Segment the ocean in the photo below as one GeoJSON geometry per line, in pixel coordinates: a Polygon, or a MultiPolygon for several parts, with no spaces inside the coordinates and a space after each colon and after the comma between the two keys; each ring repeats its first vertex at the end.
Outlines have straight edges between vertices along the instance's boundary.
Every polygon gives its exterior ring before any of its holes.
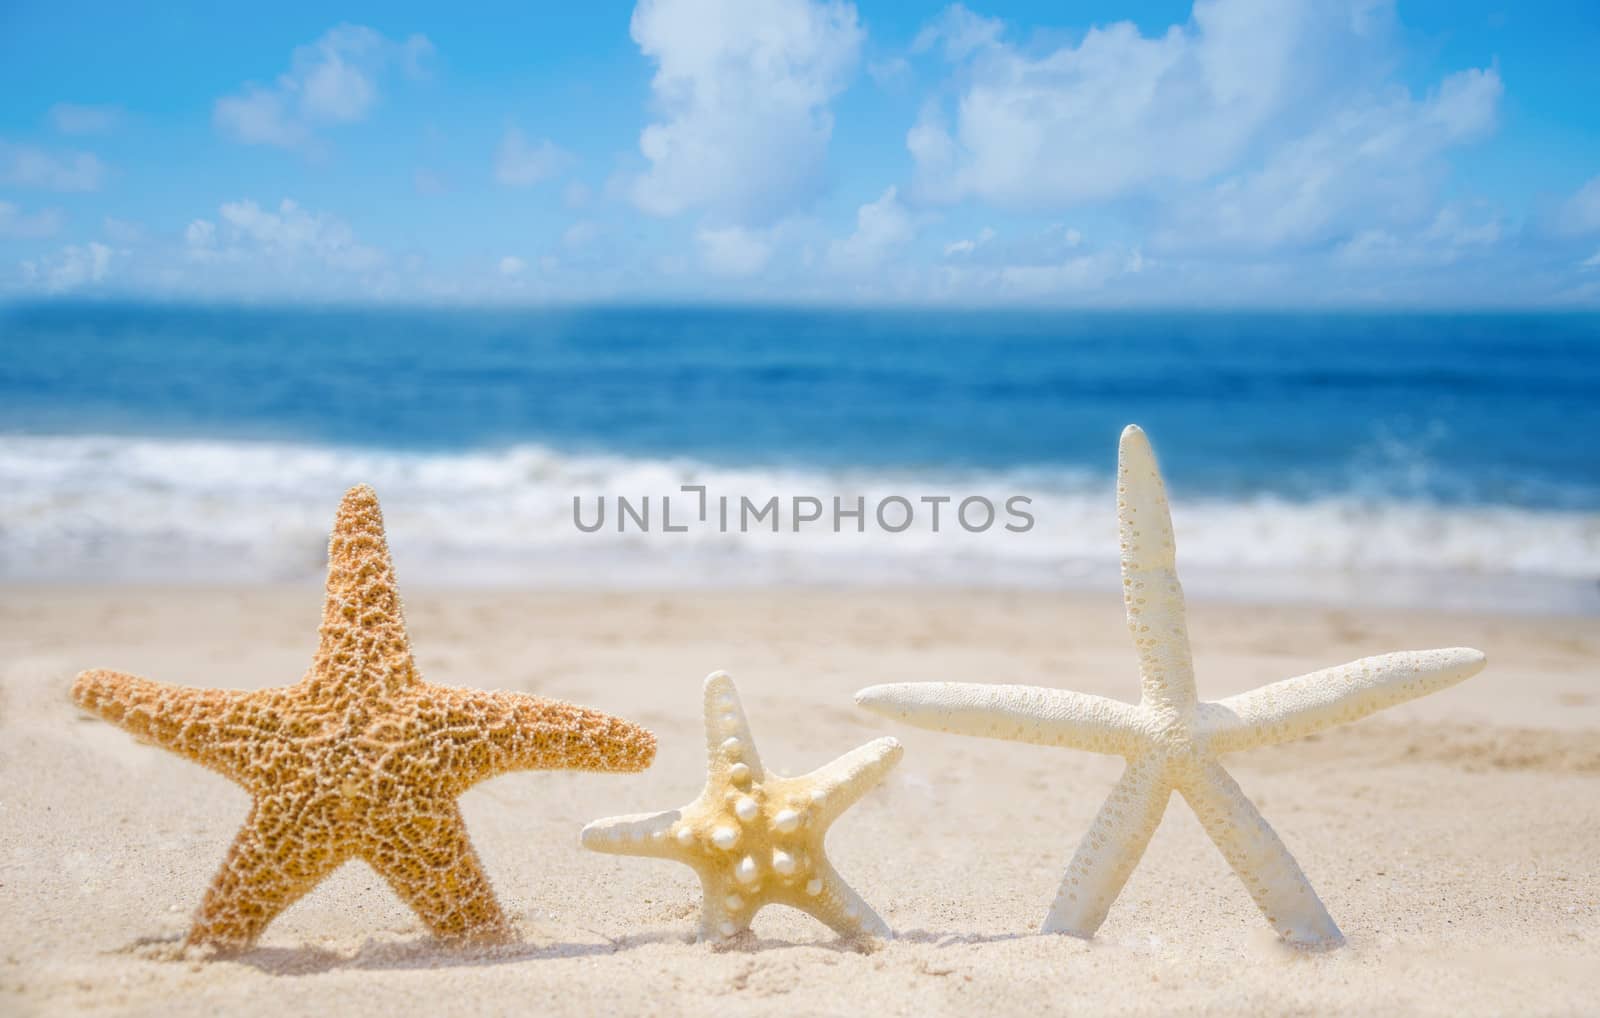
{"type": "Polygon", "coordinates": [[[1117,554],[1112,485],[1118,432],[1136,422],[1151,435],[1170,486],[1184,579],[1193,594],[1536,611],[1600,612],[1600,316],[1577,314],[987,312],[663,307],[520,310],[314,309],[88,304],[0,307],[0,582],[300,582],[320,570],[328,522],[344,488],[365,480],[381,494],[401,577],[415,582],[589,586],[734,586],[761,583],[1111,587],[1117,554]],[[775,497],[778,511],[741,527],[741,498],[759,509],[775,497]],[[732,499],[732,524],[721,524],[718,499],[732,499]],[[651,527],[636,525],[648,495],[651,527]],[[583,530],[606,505],[605,525],[583,530]]]}

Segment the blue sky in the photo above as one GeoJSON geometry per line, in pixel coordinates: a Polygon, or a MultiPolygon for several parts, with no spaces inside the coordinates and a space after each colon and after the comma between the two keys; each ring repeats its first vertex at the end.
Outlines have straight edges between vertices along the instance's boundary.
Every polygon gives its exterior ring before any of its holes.
{"type": "Polygon", "coordinates": [[[160,5],[9,2],[0,29],[0,297],[95,296],[217,300],[509,302],[696,299],[914,304],[1600,306],[1600,5],[1589,3],[1384,3],[1378,0],[914,4],[801,0],[649,0],[628,4],[382,4],[160,5]]]}

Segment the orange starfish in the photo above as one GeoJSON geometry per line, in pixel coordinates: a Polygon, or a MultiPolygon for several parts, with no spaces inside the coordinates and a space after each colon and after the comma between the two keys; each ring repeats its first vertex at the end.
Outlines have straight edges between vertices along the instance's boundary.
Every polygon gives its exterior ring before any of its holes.
{"type": "Polygon", "coordinates": [[[326,598],[317,653],[308,674],[296,685],[256,691],[206,690],[167,685],[107,670],[80,673],[71,692],[79,705],[143,738],[198,762],[240,783],[253,797],[253,808],[202,902],[186,943],[224,949],[248,948],[276,916],[346,861],[359,858],[381,875],[438,938],[500,942],[513,935],[467,834],[455,797],[477,782],[517,768],[641,771],[654,760],[655,736],[631,723],[593,710],[521,694],[445,687],[424,683],[412,659],[376,494],[363,484],[346,492],[331,535],[326,598]]]}

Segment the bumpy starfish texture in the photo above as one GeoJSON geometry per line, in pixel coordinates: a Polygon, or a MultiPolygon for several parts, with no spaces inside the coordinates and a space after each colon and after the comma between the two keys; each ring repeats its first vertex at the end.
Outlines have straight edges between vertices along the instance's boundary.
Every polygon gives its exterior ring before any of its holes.
{"type": "Polygon", "coordinates": [[[1140,429],[1129,426],[1122,435],[1119,460],[1118,501],[1125,614],[1140,662],[1142,697],[1137,705],[1086,694],[1046,688],[964,683],[915,683],[874,686],[857,693],[857,702],[868,709],[925,728],[1122,755],[1128,766],[1074,856],[1042,930],[1092,938],[1142,855],[1174,790],[1182,794],[1279,936],[1298,947],[1337,947],[1344,939],[1292,856],[1218,760],[1220,754],[1299,738],[1450,686],[1482,670],[1484,654],[1467,648],[1385,654],[1292,678],[1216,702],[1197,701],[1182,592],[1175,569],[1175,546],[1163,482],[1148,441],[1140,429]]]}
{"type": "Polygon", "coordinates": [[[272,919],[347,860],[362,859],[381,875],[436,936],[449,940],[501,941],[512,933],[467,834],[455,797],[475,783],[510,770],[538,768],[636,772],[650,765],[656,748],[653,734],[628,722],[582,707],[525,695],[436,686],[423,681],[412,659],[376,496],[361,485],[345,495],[332,533],[319,647],[309,672],[294,686],[249,692],[178,687],[101,669],[81,673],[71,691],[78,704],[140,737],[211,768],[242,785],[253,796],[252,810],[200,905],[187,943],[228,950],[252,945],[272,919]]]}
{"type": "Polygon", "coordinates": [[[581,832],[582,845],[595,851],[672,859],[693,867],[703,884],[703,905],[699,936],[706,940],[726,939],[747,929],[758,910],[768,904],[788,905],[812,915],[845,938],[867,933],[890,938],[890,928],[840,877],[825,857],[824,841],[829,825],[884,777],[902,755],[902,746],[893,738],[879,738],[806,775],[791,778],[772,775],[762,767],[735,685],[724,672],[709,675],[703,689],[709,777],[698,799],[681,809],[593,821],[581,832]]]}

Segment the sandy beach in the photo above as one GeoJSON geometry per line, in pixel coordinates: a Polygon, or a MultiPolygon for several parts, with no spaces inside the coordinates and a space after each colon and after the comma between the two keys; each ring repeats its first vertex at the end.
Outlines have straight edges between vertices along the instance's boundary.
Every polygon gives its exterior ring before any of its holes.
{"type": "Polygon", "coordinates": [[[1304,671],[1390,650],[1472,644],[1488,652],[1489,669],[1462,685],[1307,741],[1229,757],[1231,771],[1293,851],[1349,940],[1343,951],[1306,957],[1279,945],[1182,800],[1174,798],[1161,829],[1095,942],[1036,934],[1068,858],[1120,769],[1115,758],[929,733],[884,722],[852,705],[852,692],[871,683],[949,678],[1053,685],[1134,700],[1137,676],[1116,593],[768,590],[674,594],[408,590],[410,632],[423,675],[437,683],[524,691],[589,704],[650,726],[661,739],[656,766],[641,775],[518,773],[477,786],[461,800],[474,839],[522,943],[472,954],[444,951],[365,866],[349,864],[273,924],[255,951],[213,963],[180,957],[176,944],[249,803],[227,780],[79,713],[66,694],[78,669],[107,666],[179,684],[251,688],[295,682],[313,654],[320,596],[316,586],[204,588],[0,588],[0,1013],[23,1014],[531,1013],[783,1014],[1072,1013],[1593,1014],[1600,989],[1600,631],[1593,620],[1195,603],[1190,621],[1202,697],[1213,699],[1304,671]],[[679,806],[698,793],[703,773],[698,684],[715,667],[734,674],[768,766],[798,774],[882,733],[906,743],[902,765],[835,825],[829,846],[836,867],[898,932],[892,943],[846,946],[808,917],[774,908],[757,917],[755,941],[724,950],[691,943],[699,888],[687,867],[580,850],[577,831],[593,817],[679,806]]]}

